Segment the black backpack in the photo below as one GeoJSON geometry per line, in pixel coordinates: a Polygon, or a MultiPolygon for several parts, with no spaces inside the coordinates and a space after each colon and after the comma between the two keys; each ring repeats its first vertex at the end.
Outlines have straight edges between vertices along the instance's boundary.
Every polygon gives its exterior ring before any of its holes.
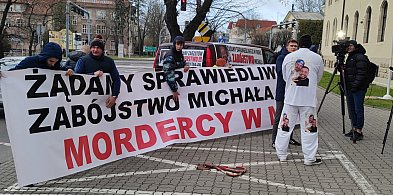
{"type": "Polygon", "coordinates": [[[368,62],[367,69],[367,80],[369,84],[371,84],[375,78],[378,73],[378,67],[379,69],[378,65],[377,65],[369,60],[368,56],[365,55],[366,58],[368,62]]]}

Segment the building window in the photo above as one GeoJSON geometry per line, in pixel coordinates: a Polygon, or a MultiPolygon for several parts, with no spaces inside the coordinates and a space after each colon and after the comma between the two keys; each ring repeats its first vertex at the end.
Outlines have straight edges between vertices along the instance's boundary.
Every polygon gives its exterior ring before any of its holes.
{"type": "Polygon", "coordinates": [[[96,16],[97,20],[105,20],[106,18],[106,11],[104,10],[96,10],[96,16]]]}
{"type": "Polygon", "coordinates": [[[77,25],[77,16],[73,15],[72,17],[71,15],[71,24],[73,25],[77,25]]]}
{"type": "Polygon", "coordinates": [[[359,24],[359,15],[358,11],[356,11],[354,17],[353,29],[353,33],[352,38],[355,40],[357,40],[358,24],[359,24]]]}
{"type": "Polygon", "coordinates": [[[329,46],[329,36],[330,32],[329,34],[330,30],[330,23],[328,20],[327,24],[326,29],[325,33],[326,31],[325,38],[325,46],[329,46]]]}
{"type": "Polygon", "coordinates": [[[345,16],[344,25],[344,31],[346,38],[348,35],[348,31],[349,17],[348,15],[345,16]]]}
{"type": "Polygon", "coordinates": [[[87,26],[88,25],[84,24],[82,26],[82,32],[83,34],[87,34],[88,33],[87,30],[87,26]]]}
{"type": "Polygon", "coordinates": [[[10,27],[10,19],[8,17],[5,21],[5,25],[6,27],[10,27]]]}
{"type": "Polygon", "coordinates": [[[371,7],[368,7],[366,11],[365,21],[364,28],[365,26],[364,33],[363,42],[366,43],[368,43],[369,39],[370,32],[371,20],[371,16],[372,12],[371,7]]]}
{"type": "Polygon", "coordinates": [[[82,38],[82,44],[85,45],[89,45],[88,40],[87,38],[82,38]]]}
{"type": "Polygon", "coordinates": [[[22,12],[22,6],[18,4],[17,4],[15,5],[14,6],[14,11],[17,12],[22,12]]]}
{"type": "Polygon", "coordinates": [[[22,25],[22,19],[21,18],[17,18],[16,21],[16,25],[17,27],[21,27],[22,25]]]}
{"type": "Polygon", "coordinates": [[[384,40],[386,25],[387,14],[388,8],[388,4],[386,0],[382,3],[380,14],[381,13],[380,21],[379,25],[378,34],[378,40],[379,42],[383,42],[384,40]]]}
{"type": "Polygon", "coordinates": [[[115,45],[115,41],[111,41],[110,44],[110,50],[116,50],[115,45]]]}
{"type": "Polygon", "coordinates": [[[106,34],[106,29],[104,25],[96,25],[96,34],[106,34]]]}
{"type": "Polygon", "coordinates": [[[337,35],[337,18],[334,18],[332,29],[332,41],[336,39],[337,35]]]}

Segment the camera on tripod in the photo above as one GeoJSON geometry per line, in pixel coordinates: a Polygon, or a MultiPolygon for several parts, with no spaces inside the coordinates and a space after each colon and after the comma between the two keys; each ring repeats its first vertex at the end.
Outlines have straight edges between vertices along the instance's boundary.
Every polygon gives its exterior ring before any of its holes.
{"type": "Polygon", "coordinates": [[[332,49],[332,51],[335,55],[336,56],[344,56],[347,52],[347,48],[350,44],[349,39],[349,37],[346,38],[341,40],[335,40],[332,42],[336,45],[333,45],[331,49],[332,49]]]}

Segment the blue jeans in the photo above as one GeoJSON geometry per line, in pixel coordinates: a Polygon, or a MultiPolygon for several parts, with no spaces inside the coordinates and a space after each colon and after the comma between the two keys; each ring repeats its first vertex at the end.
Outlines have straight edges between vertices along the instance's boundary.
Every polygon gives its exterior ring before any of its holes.
{"type": "Polygon", "coordinates": [[[364,101],[366,90],[360,90],[358,91],[348,91],[348,96],[347,101],[351,119],[353,128],[360,129],[362,129],[364,125],[364,101]]]}

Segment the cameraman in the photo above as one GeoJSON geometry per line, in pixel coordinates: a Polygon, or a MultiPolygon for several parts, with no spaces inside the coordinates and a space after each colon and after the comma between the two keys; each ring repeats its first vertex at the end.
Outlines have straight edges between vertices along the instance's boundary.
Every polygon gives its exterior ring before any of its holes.
{"type": "Polygon", "coordinates": [[[351,113],[352,129],[350,132],[345,134],[346,137],[351,137],[351,140],[357,141],[363,139],[362,129],[364,125],[364,102],[365,94],[369,85],[367,78],[367,73],[368,59],[365,55],[366,51],[362,45],[357,43],[355,40],[348,41],[349,44],[346,50],[348,52],[348,56],[345,64],[344,71],[345,80],[347,93],[347,101],[349,112],[351,113]]]}

